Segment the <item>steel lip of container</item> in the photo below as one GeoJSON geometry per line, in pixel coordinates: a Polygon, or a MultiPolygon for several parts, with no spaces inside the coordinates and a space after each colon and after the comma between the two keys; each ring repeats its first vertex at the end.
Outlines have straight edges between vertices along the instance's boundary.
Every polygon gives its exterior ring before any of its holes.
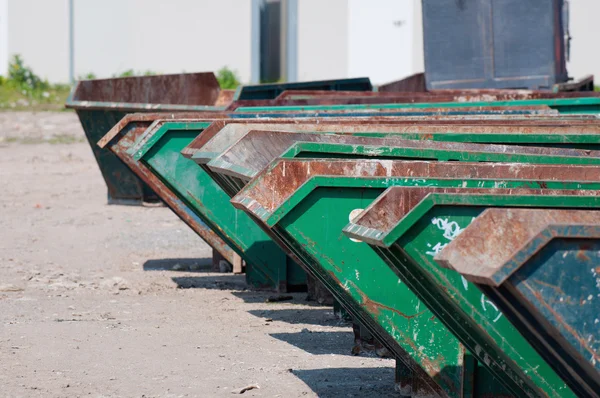
{"type": "MultiPolygon", "coordinates": [[[[520,117],[521,116],[537,116],[556,117],[560,115],[558,111],[554,110],[547,106],[537,106],[535,107],[468,107],[454,108],[450,107],[446,108],[411,108],[389,109],[378,108],[356,109],[305,111],[297,111],[299,110],[277,112],[273,111],[252,113],[242,112],[233,112],[228,115],[232,118],[262,118],[266,117],[273,118],[285,118],[294,117],[298,118],[327,117],[352,117],[357,119],[371,117],[408,117],[421,118],[466,116],[467,115],[478,114],[482,117],[497,118],[504,116],[520,117]]],[[[347,101],[351,104],[355,104],[358,101],[347,101]]]]}
{"type": "MultiPolygon", "coordinates": [[[[203,134],[209,134],[209,139],[199,146],[197,139],[182,151],[199,164],[231,197],[244,186],[248,179],[252,177],[275,157],[294,157],[307,150],[318,151],[321,144],[297,143],[287,142],[291,145],[288,150],[280,154],[285,148],[278,141],[286,137],[300,137],[296,134],[302,134],[309,139],[318,140],[336,140],[350,142],[350,134],[362,134],[363,138],[357,137],[352,138],[357,145],[353,148],[339,146],[329,146],[336,149],[329,152],[331,156],[349,155],[349,151],[366,157],[399,156],[401,148],[386,148],[385,145],[391,146],[420,147],[431,149],[453,149],[463,151],[464,160],[473,159],[476,155],[480,161],[492,161],[494,157],[491,152],[515,153],[527,154],[542,153],[558,156],[577,156],[569,160],[575,163],[593,163],[593,152],[560,148],[520,147],[516,148],[499,145],[491,145],[422,141],[404,140],[401,134],[391,133],[398,131],[407,131],[406,127],[390,125],[376,125],[358,126],[341,121],[337,123],[234,123],[224,120],[213,123],[203,134]],[[273,134],[261,143],[253,140],[244,144],[250,133],[255,134],[273,134]],[[379,136],[378,147],[365,146],[367,136],[372,140],[379,136]],[[227,156],[234,146],[238,150],[236,154],[227,156]],[[490,152],[486,158],[480,151],[490,152]],[[271,148],[269,153],[264,153],[265,148],[271,148]],[[470,149],[479,153],[467,153],[470,149]],[[252,130],[261,128],[262,133],[252,130]],[[247,164],[250,159],[255,165],[247,164]],[[277,142],[278,147],[272,148],[277,142]]],[[[531,139],[527,143],[534,143],[533,134],[551,135],[578,143],[579,135],[571,139],[571,133],[580,133],[584,131],[600,132],[599,126],[588,125],[575,129],[571,127],[528,127],[525,131],[531,139]]],[[[438,131],[457,131],[487,131],[473,126],[448,127],[426,125],[418,129],[421,136],[438,131]]],[[[525,129],[512,126],[496,127],[486,132],[502,132],[521,135],[525,129]]],[[[460,160],[460,156],[449,152],[439,160],[460,160]]],[[[537,162],[548,163],[540,158],[537,162]]],[[[512,161],[518,161],[518,157],[514,156],[512,161]]],[[[596,140],[600,135],[592,135],[596,140]]],[[[417,155],[421,158],[428,158],[423,155],[417,155]]]]}
{"type": "Polygon", "coordinates": [[[411,134],[416,138],[427,139],[429,134],[453,131],[460,133],[472,133],[477,132],[482,134],[501,133],[507,134],[512,132],[531,135],[537,132],[544,135],[552,134],[561,142],[569,142],[568,138],[574,134],[593,133],[600,133],[600,125],[596,117],[552,118],[506,117],[494,119],[474,115],[470,116],[433,118],[370,118],[359,120],[350,118],[322,119],[272,119],[248,120],[231,119],[214,122],[204,133],[183,150],[182,154],[186,157],[195,159],[199,164],[205,163],[223,151],[226,146],[239,139],[250,129],[257,129],[261,130],[276,129],[294,131],[306,131],[306,124],[316,124],[318,128],[309,127],[320,132],[367,132],[373,129],[372,124],[377,124],[380,132],[389,132],[411,134]],[[279,127],[272,127],[275,123],[279,127]],[[564,139],[559,139],[564,134],[564,139]]]}
{"type": "Polygon", "coordinates": [[[516,181],[526,179],[537,180],[539,170],[553,170],[548,175],[548,188],[557,190],[562,181],[577,181],[581,183],[592,183],[598,181],[600,170],[593,167],[579,166],[530,165],[524,164],[473,164],[454,162],[445,162],[378,160],[316,160],[280,159],[273,162],[253,179],[244,189],[244,194],[234,198],[232,202],[241,207],[246,207],[242,201],[252,203],[252,207],[264,215],[254,214],[270,226],[278,222],[285,209],[280,207],[282,202],[288,199],[292,194],[296,195],[301,191],[305,193],[314,186],[318,186],[321,176],[329,173],[353,175],[353,184],[359,186],[363,181],[363,177],[374,175],[384,177],[378,184],[383,186],[394,180],[408,179],[415,180],[425,172],[438,173],[439,181],[458,178],[500,178],[504,181],[516,181]],[[285,180],[282,174],[284,169],[288,170],[285,180]],[[273,187],[274,191],[267,188],[269,183],[273,187]]]}
{"type": "Polygon", "coordinates": [[[594,164],[600,161],[600,151],[594,151],[574,149],[487,144],[473,144],[469,143],[408,140],[390,135],[385,138],[308,132],[303,132],[251,130],[206,164],[215,173],[248,181],[255,176],[275,158],[294,158],[305,152],[314,157],[358,156],[366,158],[403,158],[466,161],[477,161],[521,163],[555,163],[557,155],[566,164],[594,164]]]}
{"type": "Polygon", "coordinates": [[[89,80],[78,82],[71,92],[65,104],[67,108],[75,109],[107,186],[109,204],[129,204],[138,205],[144,202],[155,202],[159,200],[154,192],[122,163],[118,157],[95,144],[116,124],[128,113],[137,112],[224,111],[226,106],[214,106],[222,97],[219,85],[213,73],[195,73],[191,74],[181,74],[89,80]]]}
{"type": "MultiPolygon", "coordinates": [[[[212,172],[206,164],[240,139],[252,129],[309,132],[313,133],[362,134],[369,136],[379,135],[400,138],[398,133],[410,131],[417,133],[405,137],[412,139],[427,139],[432,133],[450,131],[496,133],[501,132],[513,135],[517,140],[522,133],[527,133],[529,139],[527,143],[535,142],[532,137],[536,132],[544,137],[551,135],[559,141],[578,142],[581,137],[572,135],[588,132],[600,133],[600,127],[597,123],[597,119],[585,120],[575,119],[572,125],[564,125],[567,121],[563,119],[552,120],[552,125],[544,126],[544,120],[516,120],[512,119],[492,121],[485,119],[481,120],[473,118],[470,122],[482,123],[482,127],[476,126],[457,126],[433,125],[425,124],[418,126],[414,126],[402,119],[371,120],[367,123],[358,123],[353,119],[341,119],[303,120],[299,119],[283,120],[279,123],[277,119],[246,122],[231,120],[220,120],[215,122],[188,146],[181,151],[183,155],[196,161],[208,174],[212,172]],[[521,128],[515,124],[535,121],[541,125],[529,126],[525,129],[521,128]]],[[[231,189],[239,190],[242,185],[223,176],[217,175],[212,175],[215,181],[227,192],[232,196],[231,189]]],[[[418,119],[420,123],[428,119],[418,119]]],[[[464,118],[455,121],[465,122],[464,118]]],[[[593,136],[592,140],[597,140],[597,136],[593,136]]],[[[546,122],[551,123],[549,118],[546,122]]]]}
{"type": "Polygon", "coordinates": [[[351,91],[302,90],[287,90],[278,95],[274,100],[291,100],[316,98],[320,99],[327,98],[359,97],[402,98],[400,97],[419,99],[423,98],[441,102],[438,98],[452,98],[452,100],[458,102],[476,99],[492,101],[501,99],[506,100],[542,99],[551,98],[595,97],[599,95],[593,92],[554,92],[539,90],[495,89],[437,89],[426,91],[365,91],[361,92],[351,91]]]}
{"type": "Polygon", "coordinates": [[[439,102],[386,103],[380,99],[376,98],[372,98],[373,102],[366,104],[343,104],[321,105],[287,105],[265,106],[237,107],[236,113],[252,112],[250,113],[283,112],[291,111],[302,112],[313,112],[338,110],[383,109],[418,108],[437,107],[435,108],[450,107],[456,108],[465,107],[492,106],[529,106],[546,105],[558,110],[562,113],[597,113],[600,109],[600,97],[597,93],[593,93],[589,96],[583,96],[579,95],[574,98],[560,98],[519,100],[489,101],[439,102]]]}

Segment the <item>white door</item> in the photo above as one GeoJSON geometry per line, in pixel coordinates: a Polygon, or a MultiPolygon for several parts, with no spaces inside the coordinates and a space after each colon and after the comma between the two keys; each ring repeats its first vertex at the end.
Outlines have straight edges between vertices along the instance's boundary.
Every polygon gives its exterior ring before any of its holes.
{"type": "Polygon", "coordinates": [[[8,0],[0,0],[0,76],[6,76],[8,69],[9,58],[8,57],[8,0]]]}
{"type": "Polygon", "coordinates": [[[373,84],[382,84],[397,80],[420,71],[413,71],[413,46],[415,45],[413,37],[414,17],[415,10],[414,6],[415,0],[348,0],[349,11],[348,40],[348,47],[349,77],[368,76],[373,84]]]}

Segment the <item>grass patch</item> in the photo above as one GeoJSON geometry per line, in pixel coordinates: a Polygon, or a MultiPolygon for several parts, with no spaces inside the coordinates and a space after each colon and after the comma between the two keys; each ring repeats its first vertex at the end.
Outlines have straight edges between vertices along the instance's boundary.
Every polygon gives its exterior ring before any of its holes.
{"type": "Polygon", "coordinates": [[[18,144],[33,145],[40,144],[63,145],[74,144],[81,143],[86,141],[84,137],[61,134],[49,138],[39,137],[18,137],[14,136],[4,137],[0,137],[0,145],[13,144],[18,144]]]}
{"type": "Polygon", "coordinates": [[[51,144],[69,144],[80,143],[85,141],[84,137],[69,135],[56,135],[49,139],[47,142],[51,144]]]}
{"type": "Polygon", "coordinates": [[[14,55],[8,67],[8,76],[4,77],[0,76],[0,110],[30,110],[34,111],[51,110],[64,110],[64,103],[70,92],[70,86],[61,84],[50,84],[47,80],[43,80],[28,67],[19,55],[14,55]]]}
{"type": "Polygon", "coordinates": [[[58,85],[49,87],[46,89],[37,89],[28,91],[9,84],[0,84],[0,111],[13,111],[18,110],[41,111],[61,111],[65,110],[64,105],[70,91],[70,87],[65,85],[58,85]]]}

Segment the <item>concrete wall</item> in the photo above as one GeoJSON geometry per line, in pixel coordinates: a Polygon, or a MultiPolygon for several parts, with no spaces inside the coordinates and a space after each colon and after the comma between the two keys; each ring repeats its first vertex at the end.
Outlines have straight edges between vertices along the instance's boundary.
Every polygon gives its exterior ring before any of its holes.
{"type": "Polygon", "coordinates": [[[412,70],[411,74],[424,72],[424,58],[423,35],[422,8],[421,0],[412,0],[413,4],[413,9],[412,28],[413,32],[412,49],[412,70]]]}
{"type": "Polygon", "coordinates": [[[32,68],[35,73],[54,82],[68,82],[69,77],[68,34],[68,0],[8,0],[8,49],[9,55],[18,54],[22,55],[26,64],[32,68]]]}
{"type": "Polygon", "coordinates": [[[348,32],[348,13],[347,0],[298,0],[298,23],[297,27],[298,47],[298,81],[327,79],[344,77],[348,77],[348,46],[347,42],[348,32]]]}
{"type": "Polygon", "coordinates": [[[571,61],[566,65],[570,76],[577,78],[583,77],[584,75],[593,74],[596,80],[596,85],[600,85],[600,51],[598,48],[597,39],[600,35],[600,26],[599,22],[600,10],[600,1],[596,0],[570,0],[570,30],[572,38],[571,43],[571,61]]]}
{"type": "MultiPolygon", "coordinates": [[[[150,70],[163,73],[172,73],[200,71],[215,71],[224,66],[237,71],[242,81],[250,82],[251,70],[251,0],[74,0],[75,30],[75,77],[93,73],[99,77],[108,77],[130,69],[141,71],[150,70]]],[[[68,0],[7,0],[9,17],[9,54],[21,54],[26,62],[38,74],[54,82],[68,82],[69,72],[68,0]]]]}
{"type": "Polygon", "coordinates": [[[373,84],[381,84],[396,80],[414,73],[413,68],[414,18],[413,11],[415,0],[371,0],[367,2],[360,0],[349,0],[349,26],[348,37],[349,59],[349,76],[353,77],[364,76],[369,76],[373,84]]]}
{"type": "Polygon", "coordinates": [[[420,9],[420,0],[330,0],[326,1],[312,0],[298,0],[298,81],[369,76],[374,84],[386,83],[423,70],[423,52],[420,9]]]}
{"type": "MultiPolygon", "coordinates": [[[[216,70],[225,65],[236,70],[244,82],[249,82],[251,74],[251,0],[75,0],[75,77],[91,73],[103,78],[129,69],[167,73],[216,70]]],[[[421,0],[298,0],[298,80],[312,80],[369,75],[376,84],[397,79],[423,70],[421,0]],[[398,37],[383,32],[395,21],[403,21],[398,28],[398,37]]],[[[18,52],[35,72],[53,82],[67,82],[69,78],[68,0],[0,0],[0,74],[6,74],[7,58],[18,52]]],[[[593,73],[600,82],[600,51],[596,50],[595,42],[599,29],[596,16],[600,15],[600,0],[571,0],[571,20],[572,48],[568,71],[573,78],[593,73]]]]}
{"type": "Polygon", "coordinates": [[[129,69],[140,70],[150,70],[162,73],[174,73],[198,71],[215,71],[224,66],[237,71],[242,81],[249,82],[251,74],[251,1],[229,0],[104,0],[100,1],[76,0],[76,36],[75,40],[76,70],[79,74],[93,72],[100,76],[106,76],[129,69]]]}
{"type": "Polygon", "coordinates": [[[8,44],[9,46],[8,37],[8,0],[0,0],[0,76],[6,75],[7,71],[7,66],[9,61],[8,44]]]}

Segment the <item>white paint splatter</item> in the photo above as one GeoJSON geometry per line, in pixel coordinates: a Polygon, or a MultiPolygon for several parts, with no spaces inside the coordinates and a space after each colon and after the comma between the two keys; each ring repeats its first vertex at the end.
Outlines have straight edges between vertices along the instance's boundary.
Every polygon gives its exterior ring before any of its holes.
{"type": "MultiPolygon", "coordinates": [[[[364,210],[365,209],[359,208],[352,210],[349,215],[349,222],[353,222],[356,217],[361,214],[364,210]]],[[[352,238],[349,238],[351,241],[359,243],[361,242],[360,240],[352,238]]]]}
{"type": "MultiPolygon", "coordinates": [[[[444,248],[447,244],[443,244],[440,242],[438,242],[432,249],[431,251],[427,251],[426,254],[431,256],[433,257],[443,250],[444,248]]],[[[428,244],[428,246],[429,246],[431,247],[432,246],[428,244]]]]}

